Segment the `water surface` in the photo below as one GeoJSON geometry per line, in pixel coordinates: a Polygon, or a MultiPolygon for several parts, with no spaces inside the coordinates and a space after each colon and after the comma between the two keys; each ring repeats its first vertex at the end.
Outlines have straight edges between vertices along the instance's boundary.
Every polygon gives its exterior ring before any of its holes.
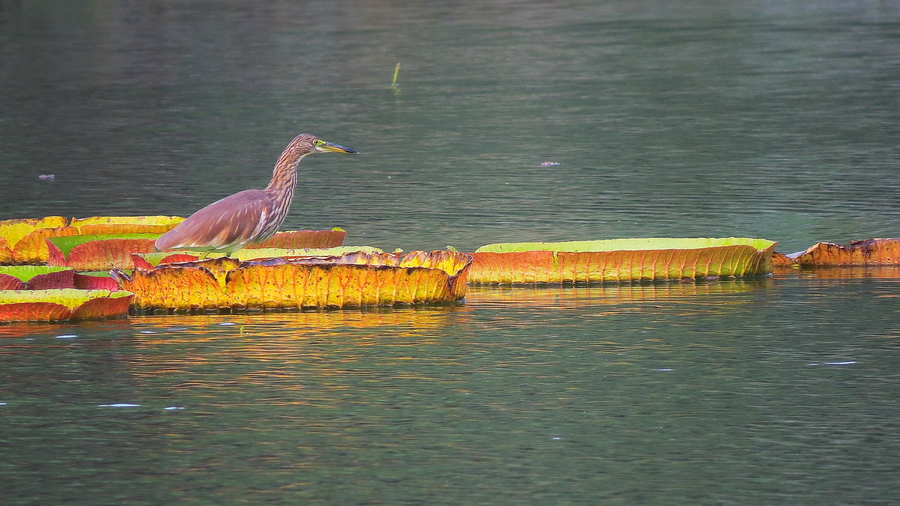
{"type": "MultiPolygon", "coordinates": [[[[410,250],[455,247],[464,251],[492,242],[667,236],[751,236],[779,241],[780,252],[798,251],[816,242],[898,236],[899,10],[885,2],[509,2],[269,4],[0,2],[0,217],[187,214],[229,193],[265,185],[277,156],[294,135],[306,131],[362,152],[356,156],[325,155],[306,158],[287,229],[347,228],[349,243],[410,250]],[[399,93],[389,86],[396,63],[401,62],[399,93]]],[[[463,304],[431,308],[138,317],[117,321],[0,326],[0,502],[4,504],[890,504],[898,495],[898,277],[889,270],[850,270],[698,283],[553,287],[473,287],[463,304]]]]}

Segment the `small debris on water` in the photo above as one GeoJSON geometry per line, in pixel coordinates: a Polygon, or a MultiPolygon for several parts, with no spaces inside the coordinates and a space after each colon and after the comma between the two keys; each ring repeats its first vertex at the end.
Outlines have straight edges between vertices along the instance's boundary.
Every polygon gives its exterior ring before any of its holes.
{"type": "Polygon", "coordinates": [[[73,334],[68,334],[64,335],[60,335],[54,337],[57,339],[73,339],[78,337],[77,335],[73,334]]]}
{"type": "Polygon", "coordinates": [[[655,370],[662,372],[670,372],[674,370],[671,368],[660,368],[655,370]]]}
{"type": "Polygon", "coordinates": [[[102,407],[123,408],[136,407],[140,407],[140,405],[139,404],[117,403],[115,404],[104,404],[98,405],[98,407],[102,407]]]}
{"type": "Polygon", "coordinates": [[[39,179],[44,180],[53,180],[55,177],[55,175],[51,174],[47,174],[43,175],[38,175],[39,179]]]}
{"type": "Polygon", "coordinates": [[[554,166],[558,166],[561,164],[558,162],[546,161],[542,163],[541,164],[542,167],[554,166]]]}
{"type": "Polygon", "coordinates": [[[166,410],[182,410],[186,409],[184,407],[176,406],[172,406],[164,408],[166,410]]]}
{"type": "Polygon", "coordinates": [[[825,365],[839,366],[856,364],[856,361],[845,361],[841,362],[826,362],[825,365]]]}

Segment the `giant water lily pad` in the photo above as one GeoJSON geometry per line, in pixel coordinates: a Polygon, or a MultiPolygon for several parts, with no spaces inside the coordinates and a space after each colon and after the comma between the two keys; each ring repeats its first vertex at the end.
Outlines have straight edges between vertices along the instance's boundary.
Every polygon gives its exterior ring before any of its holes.
{"type": "MultiPolygon", "coordinates": [[[[266,248],[247,248],[234,252],[230,256],[235,259],[243,261],[265,258],[306,256],[339,256],[349,253],[359,252],[374,253],[384,253],[380,249],[367,246],[338,246],[340,247],[301,249],[266,248]]],[[[201,260],[201,255],[195,252],[187,250],[175,250],[171,251],[131,254],[134,267],[147,270],[161,264],[190,262],[201,260]]],[[[209,254],[206,258],[223,258],[226,254],[219,252],[209,254]]]]}
{"type": "Polygon", "coordinates": [[[26,266],[0,266],[0,290],[38,290],[72,288],[83,290],[102,290],[115,291],[119,289],[118,284],[106,273],[99,275],[77,273],[69,267],[24,265],[26,266]]]}
{"type": "Polygon", "coordinates": [[[0,290],[44,289],[57,288],[75,288],[74,281],[74,271],[65,267],[33,266],[5,266],[0,268],[0,290]]]}
{"type": "MultiPolygon", "coordinates": [[[[130,264],[130,252],[154,251],[144,246],[133,249],[137,243],[131,243],[92,245],[75,252],[73,261],[68,250],[89,240],[100,240],[100,238],[78,239],[68,248],[61,242],[56,242],[66,259],[61,261],[58,256],[51,260],[52,246],[46,243],[47,238],[74,236],[104,236],[102,240],[131,239],[137,234],[143,234],[147,238],[155,238],[173,228],[185,218],[175,216],[98,216],[87,218],[74,218],[70,220],[57,216],[38,219],[21,219],[0,221],[0,264],[37,265],[49,263],[55,265],[70,265],[79,270],[107,268],[111,265],[124,268],[130,264]]],[[[265,242],[248,246],[250,248],[329,248],[341,245],[346,234],[344,230],[337,228],[330,230],[311,230],[279,232],[265,242]]]]}
{"type": "Polygon", "coordinates": [[[51,289],[47,290],[0,290],[0,322],[35,321],[57,321],[77,319],[94,319],[118,317],[127,315],[133,294],[123,291],[62,289],[51,289]]]}
{"type": "Polygon", "coordinates": [[[900,265],[900,238],[884,238],[853,241],[846,245],[823,242],[815,244],[805,251],[783,256],[781,265],[820,266],[887,266],[900,265]]]}
{"type": "Polygon", "coordinates": [[[243,261],[227,257],[158,266],[150,270],[136,269],[131,276],[120,270],[114,270],[113,274],[122,288],[135,293],[134,306],[142,310],[188,311],[235,309],[268,309],[333,308],[457,302],[465,296],[465,278],[472,257],[461,253],[446,251],[414,252],[407,255],[357,252],[339,256],[317,257],[304,256],[271,258],[243,261]]]}
{"type": "Polygon", "coordinates": [[[13,251],[10,247],[9,242],[4,238],[0,235],[0,265],[6,265],[14,263],[13,251]]]}
{"type": "Polygon", "coordinates": [[[6,253],[0,241],[0,263],[33,264],[47,263],[49,255],[45,241],[47,237],[79,235],[149,233],[161,234],[169,230],[184,219],[176,216],[145,216],[73,218],[69,220],[58,215],[39,219],[21,219],[0,221],[0,236],[13,256],[10,261],[4,260],[6,253]]]}
{"type": "Polygon", "coordinates": [[[331,230],[312,230],[290,231],[279,232],[261,243],[256,243],[248,245],[245,249],[259,249],[268,248],[291,249],[316,249],[337,247],[341,246],[346,235],[346,231],[336,228],[331,230]]]}
{"type": "Polygon", "coordinates": [[[736,277],[765,274],[771,271],[771,258],[776,243],[768,240],[744,238],[648,238],[550,243],[504,243],[488,245],[476,250],[468,278],[471,283],[505,283],[631,282],[714,277],[736,277]]]}
{"type": "Polygon", "coordinates": [[[175,216],[96,216],[87,218],[72,218],[69,225],[74,227],[81,228],[93,226],[124,226],[123,230],[131,226],[141,226],[164,227],[168,229],[174,228],[179,223],[185,219],[183,217],[175,216]]]}
{"type": "Polygon", "coordinates": [[[9,248],[13,248],[21,239],[37,229],[63,227],[68,225],[68,220],[60,216],[51,216],[38,219],[32,218],[4,220],[0,221],[0,237],[4,238],[7,243],[9,248]]]}
{"type": "Polygon", "coordinates": [[[95,271],[108,270],[114,268],[128,268],[132,265],[131,254],[136,253],[145,253],[154,251],[154,242],[158,234],[122,234],[120,235],[82,235],[47,238],[49,255],[47,264],[52,265],[68,266],[80,271],[95,271]]]}

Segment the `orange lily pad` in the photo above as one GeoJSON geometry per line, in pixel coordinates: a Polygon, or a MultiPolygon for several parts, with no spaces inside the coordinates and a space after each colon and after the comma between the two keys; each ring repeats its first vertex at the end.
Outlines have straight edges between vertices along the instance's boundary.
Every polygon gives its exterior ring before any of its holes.
{"type": "Polygon", "coordinates": [[[276,248],[289,249],[330,248],[341,246],[346,235],[346,231],[339,229],[334,229],[330,230],[312,231],[311,230],[279,232],[262,243],[248,245],[246,249],[276,248]]]}
{"type": "Polygon", "coordinates": [[[119,317],[127,314],[133,294],[123,291],[60,289],[48,290],[8,290],[0,291],[0,322],[29,321],[55,321],[119,317]]]}
{"type": "Polygon", "coordinates": [[[464,297],[467,270],[471,262],[471,256],[451,251],[435,251],[430,253],[414,252],[407,255],[359,252],[336,256],[318,257],[308,256],[269,258],[246,261],[225,257],[183,263],[158,266],[150,270],[136,269],[130,277],[119,269],[111,273],[122,289],[135,292],[134,307],[143,310],[188,311],[234,309],[264,309],[333,308],[456,302],[464,297]]]}
{"type": "Polygon", "coordinates": [[[770,273],[775,242],[760,239],[738,238],[650,238],[552,243],[507,243],[484,246],[476,251],[468,279],[472,283],[492,283],[515,284],[589,282],[623,282],[714,277],[738,277],[770,273]]]}
{"type": "Polygon", "coordinates": [[[857,241],[852,241],[847,245],[842,245],[824,242],[816,244],[804,251],[784,256],[788,261],[782,265],[821,266],[883,266],[900,265],[900,239],[893,238],[885,239],[872,239],[857,241]]]}
{"type": "Polygon", "coordinates": [[[13,252],[9,245],[9,243],[4,237],[0,236],[0,265],[6,265],[14,263],[13,252]]]}
{"type": "Polygon", "coordinates": [[[46,239],[49,237],[70,236],[79,234],[79,230],[74,227],[63,226],[65,227],[47,228],[42,228],[34,230],[16,243],[13,248],[13,254],[14,262],[19,265],[28,264],[45,264],[49,261],[50,253],[46,239]]]}

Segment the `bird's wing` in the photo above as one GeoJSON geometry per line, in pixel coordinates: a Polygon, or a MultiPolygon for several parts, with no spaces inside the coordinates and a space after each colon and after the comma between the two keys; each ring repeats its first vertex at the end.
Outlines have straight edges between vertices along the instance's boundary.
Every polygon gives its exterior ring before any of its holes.
{"type": "Polygon", "coordinates": [[[215,202],[199,210],[157,240],[155,245],[158,250],[177,249],[196,249],[233,251],[248,243],[253,238],[263,216],[267,210],[267,196],[263,190],[253,189],[239,192],[215,202]]]}

